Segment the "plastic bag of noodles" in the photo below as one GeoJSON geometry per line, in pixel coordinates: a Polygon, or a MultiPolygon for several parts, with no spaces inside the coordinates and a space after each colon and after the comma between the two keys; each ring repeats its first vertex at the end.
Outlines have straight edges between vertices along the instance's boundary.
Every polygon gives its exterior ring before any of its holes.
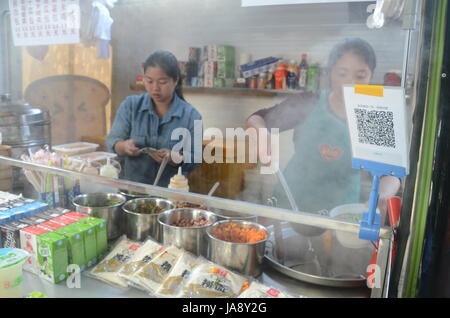
{"type": "Polygon", "coordinates": [[[174,246],[169,246],[160,254],[147,264],[140,268],[132,277],[133,282],[137,283],[141,287],[150,293],[154,293],[168,276],[172,270],[178,260],[184,252],[180,249],[174,246]]]}
{"type": "Polygon", "coordinates": [[[269,287],[257,282],[258,281],[253,281],[248,288],[239,295],[238,298],[293,298],[293,296],[289,295],[289,294],[274,288],[269,287]]]}
{"type": "Polygon", "coordinates": [[[208,262],[200,265],[195,268],[186,282],[179,295],[179,297],[192,298],[236,298],[247,285],[248,287],[248,282],[246,278],[216,264],[208,262]]]}
{"type": "Polygon", "coordinates": [[[207,260],[201,257],[197,257],[190,253],[184,252],[180,257],[176,263],[172,271],[168,275],[159,288],[155,291],[155,295],[162,297],[177,297],[181,290],[185,282],[189,279],[190,275],[194,268],[203,263],[207,262],[207,260]]]}
{"type": "Polygon", "coordinates": [[[147,264],[158,256],[165,251],[164,247],[151,239],[148,239],[136,252],[133,256],[129,263],[125,264],[118,273],[120,277],[128,281],[133,286],[138,284],[138,282],[134,280],[134,274],[138,272],[143,266],[147,264]]]}
{"type": "Polygon", "coordinates": [[[116,244],[106,257],[92,269],[89,276],[100,280],[118,287],[122,287],[124,288],[128,286],[127,281],[119,276],[118,275],[123,266],[130,262],[133,256],[140,247],[141,243],[127,239],[124,235],[118,240],[116,244]]]}

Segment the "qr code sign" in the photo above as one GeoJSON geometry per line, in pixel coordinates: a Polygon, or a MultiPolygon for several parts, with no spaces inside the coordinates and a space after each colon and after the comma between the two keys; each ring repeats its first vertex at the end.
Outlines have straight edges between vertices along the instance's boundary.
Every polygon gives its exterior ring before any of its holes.
{"type": "Polygon", "coordinates": [[[355,109],[359,142],[365,144],[370,144],[379,146],[396,148],[393,118],[393,112],[387,111],[369,111],[362,109],[355,109]]]}

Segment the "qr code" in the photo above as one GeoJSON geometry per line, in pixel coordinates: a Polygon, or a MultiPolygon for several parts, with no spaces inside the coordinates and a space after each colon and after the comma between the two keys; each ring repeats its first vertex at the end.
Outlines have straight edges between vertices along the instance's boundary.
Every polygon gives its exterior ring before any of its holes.
{"type": "Polygon", "coordinates": [[[355,109],[357,120],[357,126],[359,142],[365,144],[370,144],[379,146],[396,148],[393,118],[393,112],[385,111],[369,111],[361,109],[355,109]]]}

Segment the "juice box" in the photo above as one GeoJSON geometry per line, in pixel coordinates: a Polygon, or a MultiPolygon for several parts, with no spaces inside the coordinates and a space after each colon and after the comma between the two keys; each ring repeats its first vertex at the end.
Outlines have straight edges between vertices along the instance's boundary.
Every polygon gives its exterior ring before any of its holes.
{"type": "Polygon", "coordinates": [[[20,222],[25,223],[31,226],[31,225],[35,225],[46,222],[48,220],[37,215],[34,216],[32,216],[25,218],[21,219],[20,222]]]}
{"type": "Polygon", "coordinates": [[[60,223],[54,222],[51,220],[50,220],[43,223],[38,224],[37,226],[47,230],[50,231],[55,231],[61,228],[66,225],[60,223]]]}
{"type": "Polygon", "coordinates": [[[80,222],[90,224],[95,226],[96,240],[97,256],[97,260],[98,260],[107,252],[108,246],[107,233],[106,226],[106,222],[104,219],[92,217],[88,217],[83,219],[77,222],[80,222]]]}
{"type": "Polygon", "coordinates": [[[39,276],[53,283],[59,283],[67,278],[68,256],[67,244],[67,239],[63,236],[54,232],[46,232],[36,237],[37,245],[37,257],[39,273],[39,276]]]}
{"type": "Polygon", "coordinates": [[[83,233],[84,243],[84,249],[87,267],[91,267],[97,263],[97,248],[96,229],[96,225],[82,220],[84,220],[83,218],[75,223],[71,225],[71,226],[76,228],[83,233]]]}
{"type": "Polygon", "coordinates": [[[69,264],[75,264],[79,266],[81,271],[85,270],[87,264],[86,259],[84,241],[84,234],[82,230],[73,224],[63,227],[53,232],[64,236],[67,240],[67,244],[68,258],[69,264]]]}
{"type": "Polygon", "coordinates": [[[40,235],[48,232],[48,230],[44,228],[36,226],[30,226],[20,230],[20,245],[22,249],[28,252],[30,256],[23,266],[23,269],[35,274],[39,274],[39,269],[37,257],[37,242],[36,238],[40,235]]]}
{"type": "Polygon", "coordinates": [[[217,63],[217,77],[220,78],[231,78],[235,77],[235,64],[232,62],[228,62],[220,61],[218,62],[217,63]]]}
{"type": "Polygon", "coordinates": [[[53,208],[55,209],[48,210],[39,214],[41,217],[46,218],[50,220],[51,219],[59,216],[64,215],[69,212],[70,212],[70,210],[61,208],[53,208]]]}
{"type": "Polygon", "coordinates": [[[89,216],[90,215],[80,213],[73,211],[70,212],[64,215],[66,217],[71,218],[77,221],[83,218],[85,218],[89,216]]]}
{"type": "Polygon", "coordinates": [[[28,224],[19,222],[9,222],[9,223],[1,225],[0,228],[0,247],[3,248],[20,248],[20,230],[29,226],[28,224]]]}
{"type": "Polygon", "coordinates": [[[217,61],[221,61],[225,62],[232,63],[234,64],[235,58],[235,49],[233,46],[225,45],[217,45],[216,48],[216,57],[217,61]]]}
{"type": "Polygon", "coordinates": [[[65,226],[68,225],[73,224],[71,223],[77,222],[74,219],[66,217],[65,215],[62,215],[49,220],[49,222],[57,223],[65,226]]]}

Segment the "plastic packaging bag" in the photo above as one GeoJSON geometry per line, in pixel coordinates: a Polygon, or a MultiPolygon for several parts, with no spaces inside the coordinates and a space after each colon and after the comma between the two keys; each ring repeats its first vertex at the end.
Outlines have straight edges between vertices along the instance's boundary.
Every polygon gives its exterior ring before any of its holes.
{"type": "Polygon", "coordinates": [[[122,278],[123,278],[133,285],[138,284],[138,282],[134,280],[134,274],[138,272],[141,268],[157,257],[165,251],[164,247],[158,243],[150,239],[148,239],[139,249],[132,258],[129,263],[125,264],[121,269],[118,274],[122,278]]]}
{"type": "Polygon", "coordinates": [[[182,290],[179,296],[187,298],[235,298],[241,293],[243,288],[248,284],[248,280],[244,277],[216,264],[207,262],[209,263],[199,265],[194,269],[182,290]]]}
{"type": "Polygon", "coordinates": [[[124,236],[117,241],[115,246],[109,254],[98,264],[90,271],[90,276],[115,286],[124,288],[128,287],[127,281],[118,275],[124,265],[130,262],[133,256],[140,247],[141,243],[129,240],[124,236]]]}
{"type": "Polygon", "coordinates": [[[142,287],[148,292],[153,293],[157,290],[172,270],[177,261],[181,256],[184,252],[180,249],[174,246],[169,246],[169,247],[147,264],[142,267],[133,275],[132,280],[142,287]]]}
{"type": "Polygon", "coordinates": [[[177,297],[185,283],[189,278],[193,269],[203,263],[207,263],[207,260],[201,257],[197,257],[190,253],[186,252],[181,255],[174,267],[170,273],[166,278],[161,285],[155,292],[155,296],[166,297],[177,297]]]}
{"type": "Polygon", "coordinates": [[[288,294],[277,289],[266,286],[256,281],[253,281],[248,288],[241,293],[238,297],[239,298],[294,298],[294,297],[288,294]]]}

